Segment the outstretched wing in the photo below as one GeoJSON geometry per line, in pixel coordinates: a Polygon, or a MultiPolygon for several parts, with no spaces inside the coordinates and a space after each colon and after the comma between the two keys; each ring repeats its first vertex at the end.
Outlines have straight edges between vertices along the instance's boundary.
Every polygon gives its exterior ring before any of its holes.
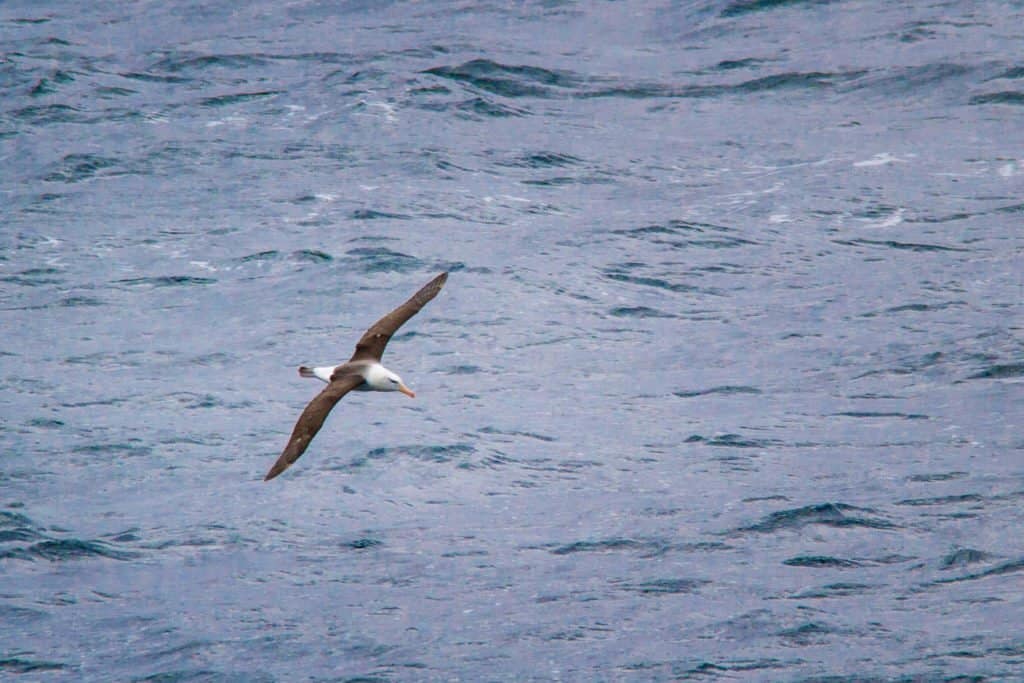
{"type": "Polygon", "coordinates": [[[365,380],[359,375],[346,375],[331,382],[307,405],[296,423],[288,443],[284,450],[265,477],[264,481],[268,481],[282,473],[303,454],[314,437],[321,428],[327,416],[339,400],[346,394],[365,380]]]}
{"type": "Polygon", "coordinates": [[[363,360],[380,361],[385,348],[392,335],[407,321],[424,307],[423,306],[436,296],[446,281],[449,273],[445,272],[436,277],[423,287],[407,301],[386,315],[371,326],[358,342],[354,353],[350,361],[363,360]]]}

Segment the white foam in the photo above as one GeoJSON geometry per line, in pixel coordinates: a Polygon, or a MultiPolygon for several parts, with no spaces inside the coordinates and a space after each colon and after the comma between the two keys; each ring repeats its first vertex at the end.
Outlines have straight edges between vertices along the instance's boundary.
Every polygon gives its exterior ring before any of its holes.
{"type": "Polygon", "coordinates": [[[869,159],[852,163],[854,167],[870,167],[879,166],[897,163],[907,163],[907,159],[901,159],[888,153],[879,153],[869,159]]]}
{"type": "Polygon", "coordinates": [[[1009,162],[999,167],[998,173],[1001,177],[1008,178],[1012,177],[1020,173],[1020,167],[1018,162],[1009,162]]]}

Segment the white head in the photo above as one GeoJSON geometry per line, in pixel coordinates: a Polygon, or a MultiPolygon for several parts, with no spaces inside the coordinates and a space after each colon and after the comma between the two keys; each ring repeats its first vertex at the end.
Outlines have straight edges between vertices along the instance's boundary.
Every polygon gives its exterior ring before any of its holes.
{"type": "Polygon", "coordinates": [[[367,384],[371,390],[380,391],[399,391],[412,398],[415,398],[415,393],[405,385],[401,378],[395,373],[387,369],[380,365],[373,365],[369,369],[365,378],[367,384]]]}

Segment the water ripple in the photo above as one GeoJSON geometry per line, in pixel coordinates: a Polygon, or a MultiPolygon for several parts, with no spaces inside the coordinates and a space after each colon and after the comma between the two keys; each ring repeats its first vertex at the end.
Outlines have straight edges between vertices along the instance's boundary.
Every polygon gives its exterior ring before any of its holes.
{"type": "Polygon", "coordinates": [[[394,251],[381,247],[361,247],[347,251],[346,254],[348,263],[363,272],[369,273],[392,272],[414,272],[422,269],[425,265],[422,260],[410,255],[394,251]]]}
{"type": "Polygon", "coordinates": [[[997,104],[1024,105],[1024,92],[1020,91],[1002,91],[973,96],[969,99],[969,104],[974,105],[997,104]]]}
{"type": "Polygon", "coordinates": [[[643,557],[650,557],[663,554],[669,550],[670,546],[662,540],[643,540],[627,538],[608,538],[610,539],[580,541],[559,545],[549,548],[550,553],[556,555],[566,555],[578,553],[597,553],[619,551],[639,551],[643,557]]]}
{"type": "Polygon", "coordinates": [[[666,578],[637,583],[626,583],[621,586],[626,590],[646,595],[671,595],[692,593],[712,582],[705,580],[681,578],[666,578]]]}
{"type": "Polygon", "coordinates": [[[47,533],[26,516],[19,513],[0,511],[0,560],[11,559],[32,561],[39,559],[55,562],[61,562],[86,558],[97,557],[120,560],[129,560],[136,557],[137,553],[119,548],[103,541],[72,538],[56,537],[47,533]]]}
{"type": "Polygon", "coordinates": [[[991,554],[981,551],[969,548],[958,548],[944,557],[941,563],[942,570],[949,570],[961,567],[965,567],[973,564],[990,561],[994,559],[991,554]]]}
{"type": "Polygon", "coordinates": [[[199,285],[209,285],[218,282],[213,278],[179,275],[174,276],[151,276],[131,278],[127,278],[114,281],[114,284],[119,284],[131,287],[144,286],[154,288],[173,287],[199,285]]]}
{"type": "Polygon", "coordinates": [[[173,74],[181,72],[203,72],[213,70],[222,70],[231,72],[252,67],[257,68],[267,67],[267,61],[264,55],[256,54],[179,55],[165,57],[151,64],[149,70],[168,72],[173,74]]]}
{"type": "Polygon", "coordinates": [[[945,584],[979,580],[1009,574],[1015,574],[1019,572],[1024,572],[1024,558],[1004,562],[984,570],[949,578],[936,579],[933,584],[945,584]]]}
{"type": "Polygon", "coordinates": [[[254,92],[237,93],[228,95],[213,96],[201,99],[198,103],[199,106],[212,107],[223,107],[246,102],[268,98],[282,93],[279,91],[258,91],[254,92]]]}
{"type": "Polygon", "coordinates": [[[849,569],[862,567],[863,563],[855,560],[826,556],[799,556],[784,560],[782,563],[787,566],[816,568],[836,568],[849,569]]]}
{"type": "Polygon", "coordinates": [[[879,518],[856,513],[871,513],[875,511],[841,503],[825,503],[773,512],[757,523],[738,528],[740,532],[774,533],[785,530],[797,530],[809,525],[821,525],[844,528],[849,527],[861,527],[875,529],[896,529],[897,525],[879,518]]]}
{"type": "Polygon", "coordinates": [[[445,463],[455,460],[463,460],[475,452],[475,447],[469,444],[453,444],[449,445],[413,445],[390,447],[382,447],[371,449],[364,457],[353,460],[347,467],[359,467],[372,460],[386,460],[390,461],[407,457],[424,462],[445,463]]]}
{"type": "Polygon", "coordinates": [[[690,398],[718,394],[730,395],[743,394],[750,394],[757,395],[763,393],[755,387],[736,385],[725,385],[705,389],[685,391],[676,391],[672,393],[676,396],[683,398],[690,398]]]}
{"type": "Polygon", "coordinates": [[[839,582],[827,584],[818,588],[814,588],[801,591],[790,596],[794,599],[820,599],[854,597],[859,596],[877,589],[877,587],[869,584],[839,582]]]}
{"type": "Polygon", "coordinates": [[[45,176],[44,180],[51,182],[75,183],[95,177],[107,169],[118,166],[120,162],[114,158],[91,154],[69,154],[64,157],[60,163],[58,169],[45,176]]]}
{"type": "Polygon", "coordinates": [[[24,674],[37,673],[51,671],[62,671],[69,668],[67,664],[41,659],[29,658],[35,653],[29,652],[19,652],[12,655],[0,658],[0,671],[6,671],[15,674],[24,674]]]}
{"type": "Polygon", "coordinates": [[[645,306],[620,306],[610,310],[609,314],[616,317],[635,318],[643,319],[644,318],[674,318],[676,316],[645,306]]]}
{"type": "Polygon", "coordinates": [[[1024,363],[1009,363],[1005,364],[995,364],[968,377],[968,379],[999,379],[1012,378],[1024,376],[1024,363]]]}
{"type": "Polygon", "coordinates": [[[725,18],[741,16],[750,13],[769,11],[773,9],[804,5],[813,5],[830,4],[833,0],[732,0],[721,10],[720,15],[725,18]]]}
{"type": "Polygon", "coordinates": [[[967,249],[945,245],[922,243],[903,242],[892,240],[874,240],[859,238],[851,240],[833,240],[834,243],[846,246],[857,246],[880,247],[918,252],[965,252],[970,251],[967,249]]]}
{"type": "Polygon", "coordinates": [[[546,97],[557,88],[572,88],[580,82],[579,78],[570,72],[549,70],[543,68],[527,66],[508,66],[485,59],[475,59],[457,66],[434,67],[423,72],[469,84],[477,88],[506,97],[546,97]]]}

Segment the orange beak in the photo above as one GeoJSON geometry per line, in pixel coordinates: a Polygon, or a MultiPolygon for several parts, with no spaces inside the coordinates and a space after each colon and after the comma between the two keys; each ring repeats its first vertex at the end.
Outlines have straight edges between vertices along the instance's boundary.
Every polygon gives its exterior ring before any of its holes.
{"type": "Polygon", "coordinates": [[[415,398],[415,392],[410,389],[404,384],[400,384],[398,390],[402,393],[410,397],[411,398],[415,398]]]}

